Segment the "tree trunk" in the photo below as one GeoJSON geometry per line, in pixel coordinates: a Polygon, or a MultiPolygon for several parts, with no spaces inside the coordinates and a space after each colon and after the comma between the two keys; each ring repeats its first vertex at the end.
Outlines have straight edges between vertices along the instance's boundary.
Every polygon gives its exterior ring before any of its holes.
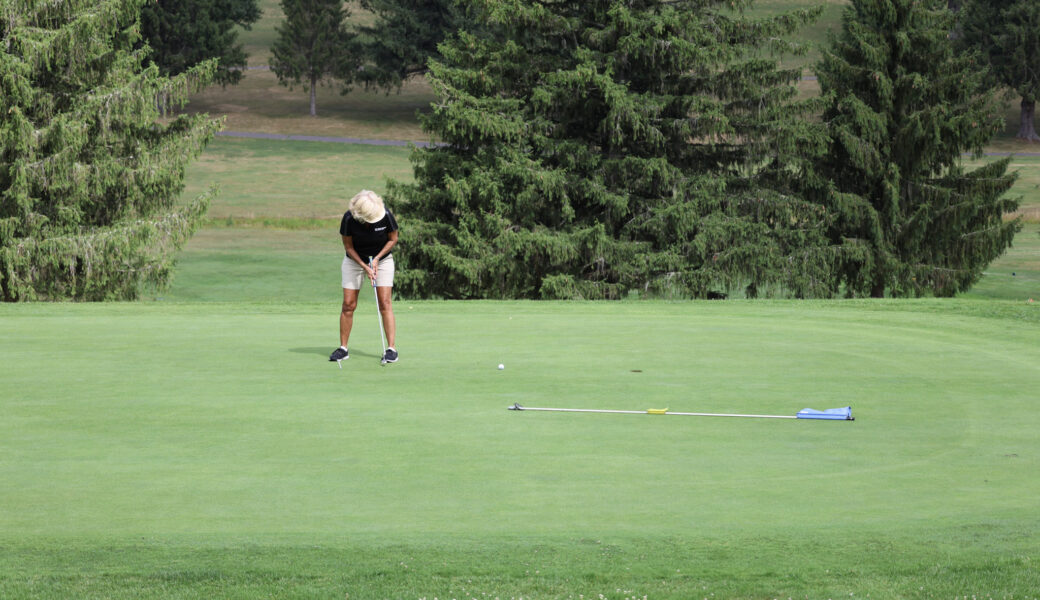
{"type": "Polygon", "coordinates": [[[1023,98],[1021,102],[1021,107],[1020,128],[1016,137],[1022,139],[1032,142],[1040,142],[1040,135],[1036,133],[1034,122],[1036,101],[1023,98]]]}
{"type": "Polygon", "coordinates": [[[871,298],[884,298],[885,285],[883,280],[876,280],[871,289],[871,298]]]}
{"type": "Polygon", "coordinates": [[[312,73],[310,84],[310,116],[316,116],[316,98],[317,76],[312,73]]]}

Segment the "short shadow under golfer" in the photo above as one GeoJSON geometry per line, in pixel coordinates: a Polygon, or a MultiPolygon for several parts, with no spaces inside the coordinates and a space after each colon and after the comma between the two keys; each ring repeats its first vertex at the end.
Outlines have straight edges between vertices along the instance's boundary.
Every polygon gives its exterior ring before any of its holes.
{"type": "MultiPolygon", "coordinates": [[[[325,347],[298,347],[289,349],[290,352],[302,354],[313,354],[322,356],[327,359],[331,351],[325,347]]],[[[361,356],[375,358],[382,358],[381,354],[362,351],[357,351],[352,348],[350,351],[350,357],[361,356]]]]}
{"type": "Polygon", "coordinates": [[[289,351],[294,353],[307,354],[315,354],[324,356],[327,358],[331,351],[327,348],[323,347],[299,347],[297,348],[290,348],[289,351]]]}

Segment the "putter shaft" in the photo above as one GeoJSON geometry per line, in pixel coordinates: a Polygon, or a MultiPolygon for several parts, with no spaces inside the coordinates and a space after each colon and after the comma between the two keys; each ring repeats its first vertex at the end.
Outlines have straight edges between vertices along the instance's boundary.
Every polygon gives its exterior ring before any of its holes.
{"type": "MultiPolygon", "coordinates": [[[[384,358],[386,354],[387,344],[382,318],[382,314],[379,302],[377,288],[375,278],[371,280],[377,311],[377,319],[379,324],[382,346],[381,365],[387,364],[384,358]]],[[[373,257],[369,257],[369,267],[373,269],[374,261],[373,257]]]]}

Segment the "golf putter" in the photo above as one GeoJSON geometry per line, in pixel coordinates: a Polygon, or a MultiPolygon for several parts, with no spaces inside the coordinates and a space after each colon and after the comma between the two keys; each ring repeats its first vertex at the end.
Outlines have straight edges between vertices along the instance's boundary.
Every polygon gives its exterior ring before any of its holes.
{"type": "MultiPolygon", "coordinates": [[[[379,325],[383,350],[381,356],[381,365],[387,364],[385,360],[386,348],[386,340],[385,333],[382,321],[382,314],[379,305],[378,294],[376,288],[376,283],[374,278],[371,281],[376,302],[377,314],[379,325]]],[[[373,268],[373,258],[369,256],[369,264],[370,268],[373,268]]]]}

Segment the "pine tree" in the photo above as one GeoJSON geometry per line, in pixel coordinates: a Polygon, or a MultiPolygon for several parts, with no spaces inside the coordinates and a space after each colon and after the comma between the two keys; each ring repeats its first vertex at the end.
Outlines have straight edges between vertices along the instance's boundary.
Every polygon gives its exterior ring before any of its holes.
{"type": "Polygon", "coordinates": [[[1036,101],[1040,98],[1040,21],[1040,3],[1036,0],[974,0],[966,3],[960,15],[960,40],[964,46],[982,53],[1001,83],[1015,90],[1021,96],[1020,125],[1017,138],[1040,142],[1035,126],[1036,101]]]}
{"type": "Polygon", "coordinates": [[[310,116],[317,116],[316,91],[319,84],[338,78],[351,79],[355,60],[350,51],[354,44],[344,26],[344,20],[348,14],[341,0],[281,0],[281,6],[286,18],[285,22],[276,28],[278,36],[273,46],[271,67],[282,85],[292,88],[293,84],[303,83],[310,96],[310,116]]]}
{"type": "Polygon", "coordinates": [[[823,136],[806,116],[814,106],[792,101],[799,71],[781,70],[767,51],[792,49],[778,39],[815,16],[811,11],[752,21],[723,1],[560,1],[486,0],[473,4],[475,24],[441,45],[443,60],[430,60],[430,80],[439,97],[423,127],[446,145],[414,152],[415,184],[391,184],[390,199],[401,203],[409,239],[402,247],[401,287],[407,294],[442,297],[619,298],[634,290],[685,297],[712,297],[741,289],[750,295],[784,293],[800,296],[831,295],[830,265],[847,249],[826,243],[827,214],[796,195],[795,181],[805,157],[821,149],[823,136]]]}
{"type": "Polygon", "coordinates": [[[831,227],[831,237],[864,247],[866,255],[841,262],[840,277],[846,295],[894,296],[953,295],[975,283],[986,265],[1005,251],[1018,228],[1018,221],[1002,222],[1003,215],[1015,209],[1018,202],[1005,196],[1016,176],[1007,173],[1008,159],[996,161],[971,171],[962,165],[961,154],[971,151],[978,157],[984,146],[1001,127],[1001,110],[978,55],[956,52],[949,34],[953,19],[943,0],[854,0],[843,14],[841,33],[834,39],[816,68],[822,93],[830,99],[823,116],[831,131],[832,144],[817,165],[819,199],[836,218],[831,227]]]}
{"type": "Polygon", "coordinates": [[[5,0],[0,3],[0,187],[0,297],[5,301],[49,299],[101,300],[135,298],[144,283],[162,285],[169,281],[173,253],[192,233],[205,213],[209,198],[203,196],[185,205],[178,205],[186,164],[198,155],[220,125],[201,116],[182,116],[165,125],[159,123],[159,109],[184,99],[210,80],[215,66],[210,62],[174,78],[161,78],[154,67],[142,67],[144,52],[134,49],[141,0],[5,0]]]}
{"type": "Polygon", "coordinates": [[[248,61],[242,44],[238,42],[238,27],[248,29],[262,16],[256,0],[152,0],[143,4],[141,15],[142,44],[146,43],[151,50],[149,60],[156,63],[162,75],[176,75],[205,60],[218,58],[217,82],[224,84],[237,84],[242,78],[242,69],[248,61]]]}
{"type": "Polygon", "coordinates": [[[431,57],[440,58],[438,46],[444,39],[457,30],[464,17],[464,11],[458,7],[456,0],[360,0],[361,7],[375,15],[375,21],[370,25],[363,25],[358,28],[359,53],[365,58],[361,68],[356,75],[356,80],[366,86],[386,89],[399,88],[409,78],[427,73],[427,62],[431,57]]]}

